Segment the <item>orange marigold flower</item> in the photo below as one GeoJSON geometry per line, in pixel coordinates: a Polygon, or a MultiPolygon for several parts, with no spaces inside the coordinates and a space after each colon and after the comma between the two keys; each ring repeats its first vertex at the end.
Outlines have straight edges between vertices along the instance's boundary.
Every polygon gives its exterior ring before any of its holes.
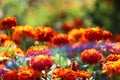
{"type": "Polygon", "coordinates": [[[29,56],[27,57],[31,56],[44,55],[48,55],[49,57],[51,53],[47,46],[31,46],[31,48],[30,46],[26,52],[26,56],[29,56]]]}
{"type": "Polygon", "coordinates": [[[105,60],[105,62],[110,61],[116,61],[120,59],[120,55],[115,54],[111,54],[107,56],[105,60]]]}
{"type": "Polygon", "coordinates": [[[103,39],[103,30],[101,28],[97,27],[95,28],[89,28],[85,30],[85,37],[90,41],[97,41],[103,39]]]}
{"type": "Polygon", "coordinates": [[[53,79],[58,78],[60,78],[60,80],[76,80],[77,77],[74,71],[70,69],[58,68],[56,69],[52,72],[53,76],[53,79]]]}
{"type": "Polygon", "coordinates": [[[32,67],[27,67],[23,68],[20,68],[20,71],[19,69],[17,74],[18,76],[18,80],[39,80],[40,76],[40,72],[39,71],[35,71],[32,67]]]}
{"type": "Polygon", "coordinates": [[[65,45],[70,43],[70,41],[67,35],[63,34],[59,34],[55,35],[52,39],[52,43],[55,45],[60,46],[65,45]]]}
{"type": "Polygon", "coordinates": [[[0,25],[1,23],[0,28],[1,29],[7,29],[7,28],[11,29],[17,25],[17,21],[15,17],[8,17],[4,18],[2,21],[1,19],[0,25]]]}
{"type": "Polygon", "coordinates": [[[76,72],[77,77],[78,77],[82,78],[86,80],[88,78],[92,77],[92,73],[82,70],[83,71],[79,70],[77,71],[76,72]]]}
{"type": "Polygon", "coordinates": [[[2,46],[6,46],[15,47],[17,46],[15,42],[11,40],[6,40],[3,44],[2,42],[2,46]]]}
{"type": "Polygon", "coordinates": [[[116,61],[108,61],[103,65],[101,73],[103,74],[108,72],[108,74],[109,72],[108,77],[111,77],[114,73],[114,75],[117,74],[115,75],[120,74],[120,59],[116,61]]]}
{"type": "Polygon", "coordinates": [[[38,56],[34,57],[36,58],[31,59],[31,65],[33,68],[33,69],[41,71],[43,70],[47,70],[52,66],[53,62],[52,58],[50,56],[44,55],[40,55],[38,56]]]}
{"type": "Polygon", "coordinates": [[[34,36],[35,40],[43,42],[47,42],[51,41],[51,39],[54,35],[55,34],[54,30],[50,27],[37,27],[35,30],[35,38],[34,36]]]}
{"type": "Polygon", "coordinates": [[[2,75],[2,79],[5,80],[18,80],[18,76],[17,75],[18,71],[16,70],[10,70],[8,71],[3,74],[2,75]]]}
{"type": "Polygon", "coordinates": [[[34,37],[34,31],[33,27],[29,26],[16,26],[14,30],[13,36],[13,40],[16,40],[14,41],[19,42],[21,40],[21,36],[30,37],[34,37]]]}
{"type": "Polygon", "coordinates": [[[103,36],[105,40],[110,39],[112,39],[112,33],[106,30],[103,31],[103,36]]]}
{"type": "Polygon", "coordinates": [[[101,53],[94,49],[87,49],[89,50],[84,50],[81,54],[81,55],[80,59],[84,62],[90,64],[96,64],[100,62],[103,57],[101,53]]]}
{"type": "Polygon", "coordinates": [[[5,34],[0,34],[0,39],[1,43],[2,43],[7,40],[9,40],[9,37],[5,34]]]}

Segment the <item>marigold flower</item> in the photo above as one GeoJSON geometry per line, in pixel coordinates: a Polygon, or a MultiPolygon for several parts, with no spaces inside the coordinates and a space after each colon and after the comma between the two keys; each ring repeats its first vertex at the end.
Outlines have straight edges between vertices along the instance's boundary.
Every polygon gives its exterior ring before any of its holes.
{"type": "Polygon", "coordinates": [[[9,40],[9,37],[5,34],[0,34],[0,39],[1,43],[2,43],[7,40],[9,40]]]}
{"type": "Polygon", "coordinates": [[[120,34],[118,34],[114,35],[114,38],[113,38],[115,42],[120,42],[120,34]]]}
{"type": "Polygon", "coordinates": [[[103,30],[101,28],[97,27],[95,28],[89,28],[85,30],[85,37],[90,41],[97,41],[103,39],[103,30]]]}
{"type": "Polygon", "coordinates": [[[33,37],[34,35],[34,31],[33,27],[29,26],[16,26],[14,30],[13,36],[13,40],[17,41],[15,42],[20,42],[21,40],[21,36],[29,37],[33,37]]]}
{"type": "Polygon", "coordinates": [[[2,73],[2,79],[5,80],[18,80],[18,76],[17,75],[18,71],[16,70],[8,70],[10,71],[6,71],[3,75],[2,73]]]}
{"type": "Polygon", "coordinates": [[[58,68],[56,69],[52,72],[53,76],[53,79],[58,78],[60,78],[60,80],[76,80],[77,77],[74,71],[70,69],[58,68]]]}
{"type": "Polygon", "coordinates": [[[51,39],[54,35],[55,34],[54,30],[50,27],[37,27],[35,30],[35,38],[34,36],[35,40],[43,42],[47,42],[51,41],[51,39]]]}
{"type": "Polygon", "coordinates": [[[92,77],[92,73],[82,70],[80,70],[76,71],[77,78],[78,77],[85,79],[92,77]]]}
{"type": "Polygon", "coordinates": [[[109,55],[105,58],[105,62],[110,61],[116,61],[120,59],[120,55],[115,54],[111,54],[109,55]]]}
{"type": "Polygon", "coordinates": [[[2,46],[3,46],[16,47],[17,46],[15,42],[11,40],[6,40],[6,42],[5,40],[3,44],[2,42],[2,46]]]}
{"type": "Polygon", "coordinates": [[[7,28],[11,29],[17,25],[17,21],[15,17],[8,17],[4,18],[2,21],[1,19],[0,25],[1,23],[0,28],[1,29],[7,29],[7,28]]]}
{"type": "Polygon", "coordinates": [[[53,62],[53,61],[51,57],[46,55],[38,55],[40,56],[36,56],[36,57],[31,59],[31,65],[33,68],[33,69],[41,71],[43,70],[47,70],[52,66],[53,62]]]}
{"type": "Polygon", "coordinates": [[[105,40],[110,39],[112,39],[112,33],[106,30],[103,31],[103,36],[105,40]]]}
{"type": "Polygon", "coordinates": [[[35,71],[32,67],[24,67],[26,68],[21,68],[19,69],[17,74],[18,76],[18,80],[39,80],[40,76],[40,72],[39,71],[35,71]]]}
{"type": "Polygon", "coordinates": [[[66,45],[70,43],[70,41],[67,35],[63,34],[59,34],[55,35],[52,39],[52,43],[55,45],[59,46],[66,45]]]}
{"type": "Polygon", "coordinates": [[[103,74],[108,72],[108,74],[109,72],[108,77],[111,77],[114,73],[114,75],[117,74],[115,75],[120,74],[120,59],[116,61],[108,61],[103,65],[101,73],[103,74]]]}
{"type": "Polygon", "coordinates": [[[27,57],[31,56],[44,55],[48,55],[49,57],[51,53],[47,46],[31,46],[31,48],[30,46],[26,52],[26,56],[29,56],[27,57]]]}
{"type": "Polygon", "coordinates": [[[90,64],[98,64],[101,60],[103,58],[102,54],[94,49],[87,49],[89,50],[84,50],[81,54],[81,55],[80,59],[84,62],[90,64]]]}

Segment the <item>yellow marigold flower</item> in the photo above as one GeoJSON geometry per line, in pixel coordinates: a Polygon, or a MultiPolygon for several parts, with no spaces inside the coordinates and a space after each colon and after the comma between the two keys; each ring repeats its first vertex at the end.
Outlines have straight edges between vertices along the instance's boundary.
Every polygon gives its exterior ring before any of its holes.
{"type": "Polygon", "coordinates": [[[98,64],[101,60],[103,58],[102,54],[98,51],[94,49],[86,49],[88,50],[84,50],[81,54],[80,59],[84,62],[90,64],[98,64]]]}
{"type": "Polygon", "coordinates": [[[41,71],[43,70],[47,70],[52,66],[53,62],[52,58],[50,56],[44,55],[41,55],[37,56],[31,60],[31,65],[33,68],[33,69],[41,71]]]}
{"type": "Polygon", "coordinates": [[[29,26],[16,26],[14,30],[13,36],[13,40],[15,40],[17,42],[21,41],[21,36],[30,37],[34,37],[34,31],[33,27],[29,26]]]}
{"type": "Polygon", "coordinates": [[[15,17],[8,17],[4,18],[2,21],[1,19],[0,25],[1,23],[0,28],[1,29],[7,29],[7,28],[11,29],[17,25],[17,21],[15,17]]]}
{"type": "Polygon", "coordinates": [[[70,69],[58,68],[56,69],[52,72],[53,76],[53,80],[56,78],[60,78],[60,80],[76,80],[77,77],[74,71],[70,69]]]}
{"type": "Polygon", "coordinates": [[[29,56],[27,57],[31,56],[44,55],[48,55],[49,57],[51,53],[47,46],[31,46],[31,48],[30,46],[26,52],[26,56],[29,56]]]}
{"type": "Polygon", "coordinates": [[[2,46],[3,46],[16,47],[17,46],[15,42],[11,40],[6,40],[3,44],[2,42],[2,46]]]}
{"type": "Polygon", "coordinates": [[[51,39],[54,35],[55,34],[54,30],[50,27],[37,27],[35,30],[35,38],[34,36],[35,40],[43,42],[47,42],[51,41],[51,39]]]}
{"type": "Polygon", "coordinates": [[[109,55],[105,58],[105,62],[110,61],[116,61],[120,59],[120,55],[115,54],[111,54],[109,55]]]}
{"type": "Polygon", "coordinates": [[[17,74],[18,76],[18,80],[39,80],[40,76],[40,75],[39,71],[35,71],[32,67],[24,67],[26,68],[21,68],[19,69],[17,74]]]}
{"type": "Polygon", "coordinates": [[[5,34],[0,34],[0,39],[1,43],[2,43],[7,40],[9,40],[9,37],[5,34]]]}
{"type": "Polygon", "coordinates": [[[70,41],[67,35],[63,34],[59,34],[55,35],[52,39],[52,43],[55,45],[59,46],[66,45],[70,43],[70,41]]]}
{"type": "Polygon", "coordinates": [[[97,41],[103,39],[103,30],[101,28],[97,27],[95,28],[89,28],[85,30],[85,37],[90,41],[97,41]]]}
{"type": "Polygon", "coordinates": [[[114,73],[114,75],[117,74],[115,75],[120,74],[120,59],[116,61],[108,61],[103,65],[101,73],[103,74],[108,72],[109,73],[108,77],[111,77],[114,73]]]}
{"type": "Polygon", "coordinates": [[[3,74],[2,75],[2,79],[5,80],[18,80],[18,76],[17,75],[18,71],[16,70],[10,70],[8,71],[3,74]]]}

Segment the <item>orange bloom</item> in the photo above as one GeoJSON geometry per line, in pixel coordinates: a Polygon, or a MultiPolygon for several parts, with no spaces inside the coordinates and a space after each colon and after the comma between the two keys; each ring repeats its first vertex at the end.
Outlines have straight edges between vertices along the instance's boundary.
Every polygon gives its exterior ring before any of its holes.
{"type": "Polygon", "coordinates": [[[10,70],[8,71],[3,74],[2,75],[2,79],[5,80],[18,80],[18,76],[17,75],[18,71],[14,70],[10,70]]]}
{"type": "Polygon", "coordinates": [[[97,27],[95,28],[89,28],[85,30],[85,37],[90,41],[97,41],[103,39],[103,30],[101,28],[97,27]]]}
{"type": "Polygon", "coordinates": [[[120,55],[115,54],[111,54],[107,56],[105,60],[105,62],[110,61],[116,61],[120,59],[120,55]]]}
{"type": "Polygon", "coordinates": [[[0,23],[0,29],[7,29],[7,28],[11,29],[17,25],[17,21],[15,17],[7,17],[3,19],[0,23]]]}
{"type": "Polygon", "coordinates": [[[20,68],[20,71],[19,69],[17,74],[18,76],[18,80],[39,80],[40,76],[40,72],[38,71],[33,70],[31,67],[27,67],[23,68],[20,68]]]}
{"type": "Polygon", "coordinates": [[[21,41],[21,36],[29,37],[33,37],[34,35],[34,31],[33,27],[29,26],[16,26],[14,30],[13,36],[13,40],[15,40],[17,42],[21,41]]]}
{"type": "Polygon", "coordinates": [[[49,27],[37,27],[35,30],[35,38],[34,36],[35,40],[43,42],[47,42],[51,41],[51,39],[54,35],[55,33],[53,29],[49,27]]]}
{"type": "Polygon", "coordinates": [[[103,74],[108,72],[109,73],[108,77],[111,77],[114,73],[114,75],[117,74],[115,75],[120,74],[120,59],[116,61],[108,61],[103,65],[101,73],[103,74]]]}
{"type": "Polygon", "coordinates": [[[46,55],[50,56],[51,53],[47,46],[31,46],[31,48],[30,46],[26,52],[26,56],[29,56],[27,57],[31,56],[42,55],[46,55]]]}
{"type": "Polygon", "coordinates": [[[33,68],[33,69],[41,71],[43,70],[47,70],[52,66],[53,62],[52,58],[50,56],[44,55],[41,55],[37,56],[31,60],[31,65],[33,68]]]}
{"type": "Polygon", "coordinates": [[[110,39],[112,39],[112,33],[106,30],[103,31],[103,36],[105,40],[110,39]]]}
{"type": "Polygon", "coordinates": [[[1,43],[2,43],[7,40],[9,40],[9,37],[5,34],[0,34],[0,39],[1,43]]]}
{"type": "Polygon", "coordinates": [[[87,49],[89,50],[84,50],[81,54],[81,55],[80,59],[84,62],[90,64],[96,64],[100,62],[103,57],[102,54],[94,49],[87,49]]]}
{"type": "Polygon", "coordinates": [[[59,34],[55,35],[52,39],[52,42],[53,44],[58,46],[65,45],[70,43],[70,41],[67,35],[63,34],[59,34]]]}
{"type": "Polygon", "coordinates": [[[76,71],[77,78],[78,77],[82,78],[86,80],[86,78],[88,78],[92,77],[92,73],[82,70],[83,71],[80,70],[76,71]]]}
{"type": "Polygon", "coordinates": [[[52,72],[53,76],[53,80],[56,78],[60,78],[60,80],[76,80],[77,77],[74,71],[70,69],[58,68],[56,69],[52,72]]]}
{"type": "Polygon", "coordinates": [[[3,44],[2,42],[2,46],[6,46],[15,47],[17,46],[15,42],[11,40],[6,40],[3,44]]]}

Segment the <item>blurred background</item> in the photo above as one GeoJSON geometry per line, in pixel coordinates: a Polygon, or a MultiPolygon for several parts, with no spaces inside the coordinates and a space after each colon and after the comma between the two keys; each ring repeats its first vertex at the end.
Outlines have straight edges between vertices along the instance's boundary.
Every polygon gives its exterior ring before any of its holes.
{"type": "MultiPolygon", "coordinates": [[[[20,25],[29,25],[34,27],[43,26],[50,26],[54,28],[55,30],[59,31],[63,31],[63,30],[67,23],[67,26],[72,26],[70,25],[76,26],[75,23],[81,26],[82,27],[90,27],[101,26],[102,28],[110,31],[115,35],[120,33],[120,8],[119,3],[120,5],[120,0],[0,0],[0,20],[8,16],[12,16],[17,18],[19,26],[20,25]]],[[[67,28],[66,30],[68,30],[67,28]]]]}

